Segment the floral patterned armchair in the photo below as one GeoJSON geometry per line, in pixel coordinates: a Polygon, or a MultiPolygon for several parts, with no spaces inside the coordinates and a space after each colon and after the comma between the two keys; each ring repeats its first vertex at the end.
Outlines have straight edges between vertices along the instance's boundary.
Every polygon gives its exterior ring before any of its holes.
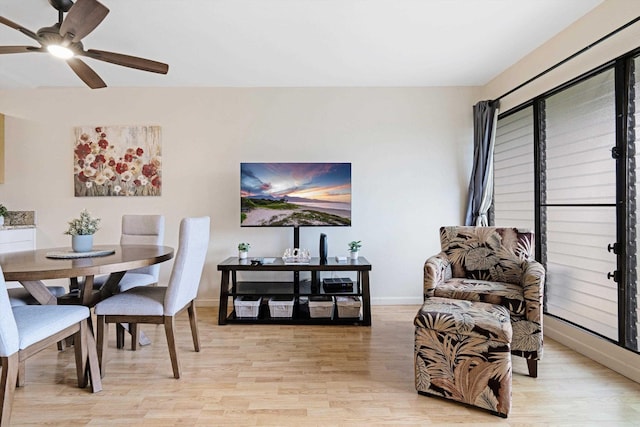
{"type": "Polygon", "coordinates": [[[544,287],[545,271],[542,265],[533,259],[534,233],[511,228],[460,226],[440,227],[441,252],[427,259],[424,265],[424,298],[439,297],[463,300],[480,301],[501,305],[509,309],[513,332],[511,353],[526,358],[530,377],[537,377],[537,361],[542,358],[543,342],[543,322],[542,303],[544,287]]]}

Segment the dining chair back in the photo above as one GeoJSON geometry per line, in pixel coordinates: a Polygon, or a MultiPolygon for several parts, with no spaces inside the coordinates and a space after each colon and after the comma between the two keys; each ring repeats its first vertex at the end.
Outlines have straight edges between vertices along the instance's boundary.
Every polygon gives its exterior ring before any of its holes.
{"type": "MultiPolygon", "coordinates": [[[[97,323],[98,356],[103,376],[105,371],[103,353],[107,343],[108,323],[127,323],[136,328],[138,324],[164,324],[174,377],[180,379],[180,369],[174,336],[175,316],[186,309],[188,311],[195,352],[200,350],[195,302],[209,243],[210,217],[200,217],[198,218],[186,218],[181,221],[179,235],[179,244],[168,286],[147,287],[136,287],[110,297],[98,303],[95,307],[97,323]]],[[[137,331],[131,331],[133,336],[137,331]]]]}
{"type": "MultiPolygon", "coordinates": [[[[165,218],[161,215],[122,215],[122,232],[120,242],[121,245],[161,245],[164,240],[165,218]]],[[[159,276],[160,267],[159,263],[154,265],[140,268],[128,271],[126,274],[146,274],[152,277],[156,284],[159,276]]]]}
{"type": "Polygon", "coordinates": [[[21,365],[28,358],[62,339],[73,336],[78,384],[83,389],[91,379],[93,393],[102,389],[95,343],[87,322],[90,315],[89,308],[82,306],[33,305],[15,307],[11,307],[4,277],[0,266],[0,357],[2,368],[0,379],[0,426],[8,426],[10,421],[12,405],[21,365]]]}
{"type": "MultiPolygon", "coordinates": [[[[147,215],[127,214],[122,216],[122,220],[120,245],[162,245],[164,238],[165,218],[161,215],[147,215]]],[[[130,270],[123,275],[117,284],[117,288],[106,289],[105,285],[109,279],[109,275],[105,275],[95,276],[93,286],[94,290],[101,290],[102,298],[139,286],[147,286],[157,284],[160,270],[160,265],[157,264],[130,270]]],[[[81,282],[84,278],[72,278],[70,285],[70,289],[77,289],[81,287],[81,282]]]]}
{"type": "Polygon", "coordinates": [[[182,221],[180,227],[179,247],[175,259],[164,302],[164,315],[173,316],[196,298],[209,243],[209,222],[208,218],[190,218],[182,221]]]}

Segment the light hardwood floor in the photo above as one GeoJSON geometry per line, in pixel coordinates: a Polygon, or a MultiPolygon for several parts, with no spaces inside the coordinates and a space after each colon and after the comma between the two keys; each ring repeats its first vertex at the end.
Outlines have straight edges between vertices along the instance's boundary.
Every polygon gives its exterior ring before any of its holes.
{"type": "Polygon", "coordinates": [[[217,309],[199,308],[201,353],[194,353],[186,314],[179,317],[177,328],[179,355],[183,371],[181,380],[173,379],[163,328],[146,325],[140,326],[154,343],[136,351],[122,350],[115,349],[115,328],[110,328],[103,391],[95,395],[77,388],[73,350],[57,351],[54,345],[28,361],[26,386],[17,390],[13,410],[12,425],[89,426],[117,425],[138,426],[237,426],[260,425],[280,426],[431,425],[488,425],[585,426],[640,425],[640,385],[584,357],[549,339],[545,341],[545,355],[539,366],[539,378],[526,377],[526,362],[514,357],[513,404],[509,418],[505,420],[476,409],[441,399],[417,395],[414,387],[413,358],[413,318],[419,306],[373,306],[373,327],[237,325],[217,326],[217,309]]]}

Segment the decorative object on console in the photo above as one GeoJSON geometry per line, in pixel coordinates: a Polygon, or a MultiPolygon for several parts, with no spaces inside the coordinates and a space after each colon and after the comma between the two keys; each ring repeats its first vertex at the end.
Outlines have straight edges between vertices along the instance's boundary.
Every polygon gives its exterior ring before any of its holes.
{"type": "Polygon", "coordinates": [[[243,243],[238,243],[239,259],[246,259],[248,255],[248,251],[250,247],[250,243],[243,243]]]}
{"type": "Polygon", "coordinates": [[[7,216],[8,212],[7,208],[4,205],[0,204],[0,226],[4,226],[5,216],[7,216]]]}
{"type": "Polygon", "coordinates": [[[359,250],[362,245],[361,241],[352,241],[347,245],[349,246],[350,256],[351,259],[358,259],[359,254],[359,250]]]}
{"type": "Polygon", "coordinates": [[[161,126],[86,126],[75,128],[74,167],[74,193],[76,197],[113,196],[160,196],[162,180],[161,126]]]}
{"type": "Polygon", "coordinates": [[[320,237],[319,248],[319,252],[320,262],[325,263],[327,262],[328,244],[327,239],[327,235],[321,232],[320,237]]]}
{"type": "Polygon", "coordinates": [[[93,244],[93,235],[99,228],[100,218],[93,218],[85,208],[81,213],[79,218],[75,218],[68,222],[69,226],[67,230],[64,234],[71,235],[72,237],[72,249],[76,252],[86,252],[91,251],[93,244]]]}
{"type": "Polygon", "coordinates": [[[291,249],[292,248],[287,248],[284,253],[282,258],[285,264],[308,264],[311,259],[310,253],[308,249],[301,249],[297,248],[291,249]]]}

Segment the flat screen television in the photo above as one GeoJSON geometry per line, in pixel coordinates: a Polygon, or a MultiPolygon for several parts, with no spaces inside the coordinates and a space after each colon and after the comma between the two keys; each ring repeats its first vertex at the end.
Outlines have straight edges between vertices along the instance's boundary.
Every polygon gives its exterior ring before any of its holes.
{"type": "Polygon", "coordinates": [[[289,227],[314,226],[351,226],[351,163],[241,163],[241,227],[289,227]]]}

